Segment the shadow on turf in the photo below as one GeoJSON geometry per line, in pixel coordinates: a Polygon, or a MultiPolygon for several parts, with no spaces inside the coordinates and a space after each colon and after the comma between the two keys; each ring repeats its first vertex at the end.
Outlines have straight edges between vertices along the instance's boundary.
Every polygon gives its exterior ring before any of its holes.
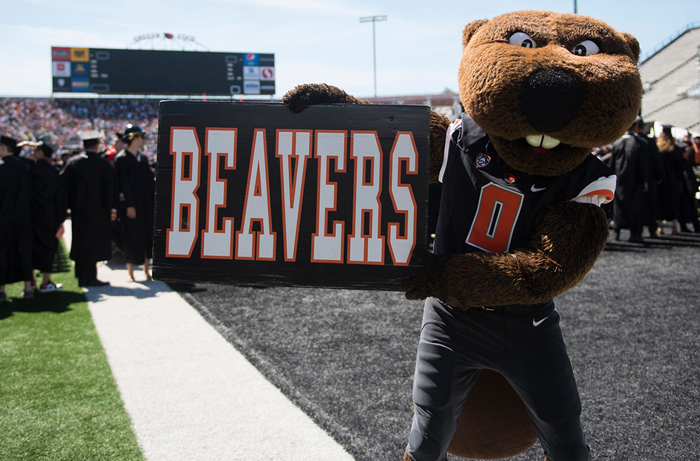
{"type": "Polygon", "coordinates": [[[0,304],[0,321],[12,316],[15,312],[30,313],[34,313],[51,312],[59,314],[71,311],[71,304],[86,301],[82,294],[68,291],[60,291],[62,292],[48,293],[44,294],[36,293],[34,298],[28,300],[17,297],[9,297],[6,302],[0,304]]]}

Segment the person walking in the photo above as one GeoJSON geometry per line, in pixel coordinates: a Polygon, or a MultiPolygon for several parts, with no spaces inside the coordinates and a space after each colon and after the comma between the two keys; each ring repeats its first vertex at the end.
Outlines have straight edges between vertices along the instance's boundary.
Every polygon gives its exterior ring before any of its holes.
{"type": "Polygon", "coordinates": [[[663,234],[663,229],[662,225],[663,221],[669,221],[673,224],[671,232],[674,236],[680,234],[680,228],[679,223],[680,215],[682,182],[684,178],[682,160],[682,151],[675,142],[670,126],[664,126],[656,141],[664,169],[664,177],[663,182],[658,189],[658,208],[657,215],[658,225],[657,234],[663,234]]]}
{"type": "Polygon", "coordinates": [[[116,156],[115,169],[118,186],[118,201],[117,205],[124,253],[127,263],[127,269],[130,281],[136,281],[134,274],[134,265],[142,264],[146,280],[151,280],[149,268],[152,255],[154,201],[155,187],[154,176],[147,157],[141,153],[145,143],[144,132],[138,125],[128,124],[122,138],[127,144],[126,148],[116,156]]]}
{"type": "Polygon", "coordinates": [[[32,258],[33,268],[42,272],[42,281],[37,290],[41,293],[56,291],[61,289],[63,285],[55,283],[50,279],[59,241],[62,237],[64,232],[63,223],[67,214],[66,194],[64,180],[52,163],[52,158],[58,147],[55,143],[55,139],[47,135],[36,144],[33,156],[35,163],[31,170],[32,176],[32,190],[31,211],[33,235],[32,258]]]}
{"type": "Polygon", "coordinates": [[[31,195],[32,189],[30,171],[23,161],[13,154],[17,147],[18,141],[9,133],[0,135],[0,302],[5,302],[7,298],[5,291],[6,284],[24,281],[24,288],[23,297],[28,300],[34,296],[32,285],[33,278],[32,269],[31,195]]]}
{"type": "Polygon", "coordinates": [[[642,192],[642,201],[641,218],[643,227],[647,227],[650,238],[657,238],[657,233],[658,199],[658,189],[662,186],[665,174],[663,163],[656,143],[656,139],[645,136],[640,137],[647,142],[649,154],[649,167],[647,173],[647,190],[642,192]]]}
{"type": "Polygon", "coordinates": [[[698,215],[698,204],[696,199],[696,195],[698,191],[698,183],[693,169],[694,163],[694,153],[692,140],[689,136],[686,144],[686,140],[679,146],[684,150],[681,161],[683,178],[681,182],[681,200],[679,220],[680,228],[680,232],[690,232],[687,223],[693,224],[693,233],[700,233],[700,223],[698,215]]]}
{"type": "Polygon", "coordinates": [[[115,216],[113,209],[115,193],[113,174],[110,164],[98,152],[102,139],[101,133],[94,131],[81,133],[85,152],[71,158],[62,173],[64,177],[67,192],[68,206],[71,211],[72,229],[72,242],[70,256],[75,262],[75,272],[80,287],[104,286],[110,283],[97,280],[97,263],[111,258],[112,251],[110,235],[110,222],[115,216]]]}
{"type": "Polygon", "coordinates": [[[617,176],[617,184],[613,206],[614,238],[618,241],[621,228],[627,228],[631,230],[630,242],[643,243],[642,232],[642,215],[641,210],[642,194],[648,190],[648,184],[647,180],[648,174],[649,152],[648,144],[638,134],[641,117],[638,117],[625,135],[614,143],[611,152],[611,168],[617,176]]]}

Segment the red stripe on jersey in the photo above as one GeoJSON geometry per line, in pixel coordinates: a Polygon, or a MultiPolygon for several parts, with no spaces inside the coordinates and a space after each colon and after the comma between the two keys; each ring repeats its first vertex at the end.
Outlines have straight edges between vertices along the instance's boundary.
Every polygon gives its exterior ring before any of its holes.
{"type": "Polygon", "coordinates": [[[589,196],[598,195],[603,196],[605,197],[607,201],[612,201],[614,198],[614,192],[608,189],[598,189],[600,190],[595,190],[583,195],[584,196],[589,196]]]}

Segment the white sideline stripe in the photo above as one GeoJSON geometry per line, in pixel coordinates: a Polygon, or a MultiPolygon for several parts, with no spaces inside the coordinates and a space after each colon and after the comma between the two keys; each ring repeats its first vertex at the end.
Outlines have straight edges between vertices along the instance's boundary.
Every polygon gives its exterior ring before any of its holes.
{"type": "MultiPolygon", "coordinates": [[[[92,288],[86,292],[91,314],[140,446],[147,461],[247,460],[300,460],[353,460],[346,451],[267,380],[184,300],[163,282],[126,283],[127,271],[100,266],[97,278],[110,281],[112,286],[92,288]]],[[[142,271],[136,270],[137,280],[144,277],[142,271]]]]}
{"type": "Polygon", "coordinates": [[[97,276],[113,285],[86,293],[91,313],[140,445],[148,461],[235,460],[353,460],[349,454],[265,378],[185,301],[162,282],[126,283],[126,270],[114,270],[102,265],[97,276]]]}

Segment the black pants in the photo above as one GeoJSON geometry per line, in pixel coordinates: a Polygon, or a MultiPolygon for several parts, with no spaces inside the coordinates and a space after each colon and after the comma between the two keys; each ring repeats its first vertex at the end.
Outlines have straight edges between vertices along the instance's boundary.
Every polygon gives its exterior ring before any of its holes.
{"type": "Polygon", "coordinates": [[[418,349],[413,392],[415,411],[407,452],[416,461],[442,461],[456,429],[465,400],[481,369],[490,369],[501,373],[510,383],[523,400],[548,459],[556,461],[589,461],[590,455],[580,423],[581,405],[573,373],[559,325],[560,318],[552,302],[533,307],[489,311],[482,308],[473,308],[466,311],[448,306],[433,298],[427,298],[425,305],[421,337],[418,349]]]}
{"type": "Polygon", "coordinates": [[[81,284],[92,281],[97,279],[97,271],[96,262],[90,261],[79,261],[75,260],[75,275],[79,282],[81,284]]]}

